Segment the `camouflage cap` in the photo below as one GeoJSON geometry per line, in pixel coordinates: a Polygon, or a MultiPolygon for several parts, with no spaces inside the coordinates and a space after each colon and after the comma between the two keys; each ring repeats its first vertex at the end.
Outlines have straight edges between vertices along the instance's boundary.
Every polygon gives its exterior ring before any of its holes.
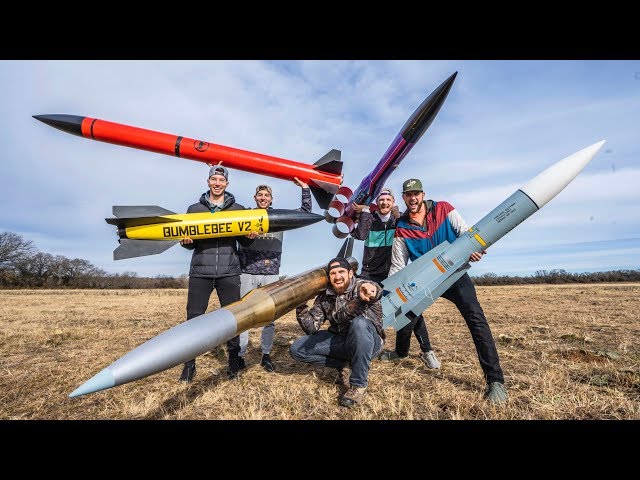
{"type": "Polygon", "coordinates": [[[258,185],[255,192],[256,194],[260,191],[262,190],[266,190],[270,195],[272,195],[272,191],[271,187],[265,184],[261,184],[263,185],[258,185]]]}
{"type": "Polygon", "coordinates": [[[408,179],[403,183],[402,192],[403,193],[405,193],[411,191],[417,191],[421,192],[423,191],[423,187],[421,181],[418,179],[408,179]]]}

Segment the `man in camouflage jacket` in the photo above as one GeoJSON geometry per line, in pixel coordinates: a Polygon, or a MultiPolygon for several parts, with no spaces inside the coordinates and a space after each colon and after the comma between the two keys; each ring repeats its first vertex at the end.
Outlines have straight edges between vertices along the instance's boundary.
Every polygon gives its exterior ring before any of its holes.
{"type": "Polygon", "coordinates": [[[377,283],[355,277],[350,265],[344,258],[338,257],[328,262],[329,287],[317,296],[312,307],[301,305],[296,308],[297,320],[306,335],[296,340],[290,347],[290,355],[298,361],[339,369],[339,382],[344,389],[339,401],[340,405],[350,407],[360,402],[368,385],[368,375],[371,362],[383,349],[385,335],[382,322],[382,308],[380,302],[383,290],[377,283]],[[321,331],[321,327],[328,319],[329,327],[321,331]]]}

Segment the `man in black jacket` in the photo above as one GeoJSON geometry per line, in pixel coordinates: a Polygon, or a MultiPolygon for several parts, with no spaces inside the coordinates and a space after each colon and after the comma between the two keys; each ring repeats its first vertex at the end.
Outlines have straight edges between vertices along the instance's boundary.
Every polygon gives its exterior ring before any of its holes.
{"type": "MultiPolygon", "coordinates": [[[[244,237],[225,237],[196,240],[186,237],[179,243],[185,248],[193,250],[190,267],[187,308],[187,320],[205,314],[213,288],[215,289],[222,307],[240,300],[240,277],[241,271],[237,243],[248,247],[258,234],[254,232],[244,237]]],[[[228,170],[219,164],[210,168],[207,182],[210,189],[201,195],[199,202],[189,206],[187,213],[214,212],[225,210],[242,210],[246,208],[235,202],[235,198],[231,193],[226,191],[228,184],[228,170]]],[[[227,341],[228,365],[227,375],[231,379],[236,377],[240,368],[238,356],[240,350],[239,335],[227,341]]],[[[185,362],[179,382],[191,383],[196,371],[195,358],[185,362]]]]}

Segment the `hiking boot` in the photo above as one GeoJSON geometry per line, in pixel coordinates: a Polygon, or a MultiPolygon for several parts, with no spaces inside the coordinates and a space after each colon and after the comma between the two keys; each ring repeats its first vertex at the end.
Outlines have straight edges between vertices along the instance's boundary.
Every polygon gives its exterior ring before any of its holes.
{"type": "Polygon", "coordinates": [[[237,378],[240,367],[239,357],[230,357],[229,359],[227,372],[227,376],[229,380],[233,380],[233,379],[237,378]]]}
{"type": "Polygon", "coordinates": [[[335,381],[335,384],[339,385],[342,393],[346,393],[350,388],[350,377],[351,371],[349,367],[344,367],[338,370],[338,375],[335,381]]]}
{"type": "Polygon", "coordinates": [[[505,387],[503,383],[497,382],[492,382],[488,384],[487,389],[485,393],[485,399],[490,403],[495,405],[499,405],[505,403],[508,399],[508,395],[505,387]]]}
{"type": "Polygon", "coordinates": [[[394,361],[400,358],[404,358],[398,355],[396,351],[383,351],[378,358],[381,361],[386,362],[390,361],[394,361]]]}
{"type": "Polygon", "coordinates": [[[239,356],[238,359],[239,369],[241,370],[246,368],[246,365],[244,357],[239,356]]]}
{"type": "Polygon", "coordinates": [[[423,362],[431,369],[438,369],[442,366],[440,362],[437,358],[434,351],[433,350],[429,350],[429,351],[423,353],[420,357],[423,362]]]}
{"type": "Polygon", "coordinates": [[[366,389],[366,387],[355,387],[351,386],[347,392],[343,394],[339,401],[339,405],[346,407],[351,407],[361,402],[363,399],[366,389]]]}
{"type": "Polygon", "coordinates": [[[261,366],[268,372],[274,372],[276,368],[269,354],[263,354],[261,362],[261,366]]]}
{"type": "Polygon", "coordinates": [[[179,379],[179,382],[186,383],[191,383],[193,378],[194,377],[196,372],[196,368],[195,364],[185,364],[182,371],[181,375],[179,379]]]}

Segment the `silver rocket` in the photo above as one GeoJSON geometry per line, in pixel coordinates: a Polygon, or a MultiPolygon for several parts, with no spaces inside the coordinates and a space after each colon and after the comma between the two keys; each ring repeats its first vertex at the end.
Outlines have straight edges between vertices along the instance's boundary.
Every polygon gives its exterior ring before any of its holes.
{"type": "Polygon", "coordinates": [[[408,312],[419,315],[439,297],[470,268],[468,260],[472,253],[485,250],[546,204],[568,185],[584,168],[605,144],[603,140],[579,151],[557,162],[543,171],[514,193],[489,213],[451,244],[445,241],[392,275],[382,282],[386,293],[382,300],[385,327],[392,327],[397,330],[409,323],[408,312]]]}
{"type": "MultiPolygon", "coordinates": [[[[292,310],[297,306],[313,298],[329,285],[326,264],[291,277],[277,281],[251,291],[240,300],[217,310],[195,317],[165,331],[145,342],[120,358],[73,391],[68,397],[74,397],[102,390],[140,379],[176,366],[214,349],[248,329],[267,325],[292,310]]],[[[351,256],[353,239],[348,238],[337,256],[346,257],[355,272],[358,267],[358,261],[351,256]]]]}

